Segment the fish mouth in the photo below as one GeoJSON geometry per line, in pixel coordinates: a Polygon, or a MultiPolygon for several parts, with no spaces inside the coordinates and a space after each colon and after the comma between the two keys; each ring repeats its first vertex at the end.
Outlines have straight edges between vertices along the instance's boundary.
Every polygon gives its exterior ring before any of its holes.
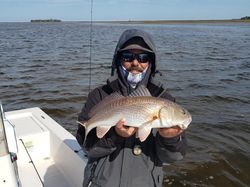
{"type": "Polygon", "coordinates": [[[192,120],[192,117],[189,118],[184,121],[183,122],[180,126],[182,129],[186,129],[188,127],[192,120]]]}
{"type": "Polygon", "coordinates": [[[184,121],[184,126],[186,127],[191,123],[192,119],[191,115],[187,120],[184,121]]]}

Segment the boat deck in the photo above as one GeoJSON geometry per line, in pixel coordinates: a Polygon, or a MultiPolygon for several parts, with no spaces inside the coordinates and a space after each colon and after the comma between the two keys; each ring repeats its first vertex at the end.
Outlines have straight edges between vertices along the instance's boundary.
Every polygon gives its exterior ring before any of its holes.
{"type": "Polygon", "coordinates": [[[7,127],[14,127],[16,135],[16,140],[10,131],[8,139],[8,144],[11,144],[10,148],[10,152],[17,152],[17,163],[19,176],[22,186],[23,187],[38,187],[42,186],[51,187],[73,187],[82,186],[82,184],[84,169],[87,159],[76,140],[72,135],[46,114],[40,108],[31,108],[33,109],[28,109],[10,112],[6,112],[6,119],[5,124],[7,127]]]}

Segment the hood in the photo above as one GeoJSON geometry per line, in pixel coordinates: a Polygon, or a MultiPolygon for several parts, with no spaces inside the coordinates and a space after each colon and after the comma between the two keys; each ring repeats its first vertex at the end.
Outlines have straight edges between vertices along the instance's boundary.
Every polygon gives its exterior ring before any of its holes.
{"type": "Polygon", "coordinates": [[[149,49],[148,51],[152,52],[154,57],[154,58],[151,63],[151,74],[154,74],[156,70],[156,51],[154,43],[151,36],[147,33],[141,30],[135,29],[130,29],[123,32],[117,44],[114,54],[112,64],[111,75],[113,76],[116,70],[118,69],[119,63],[117,59],[119,52],[129,40],[135,37],[140,37],[145,43],[148,47],[149,49]]]}

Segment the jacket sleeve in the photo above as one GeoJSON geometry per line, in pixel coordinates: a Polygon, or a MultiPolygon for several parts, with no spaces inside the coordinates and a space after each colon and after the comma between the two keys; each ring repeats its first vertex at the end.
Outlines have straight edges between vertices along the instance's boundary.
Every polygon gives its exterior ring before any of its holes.
{"type": "Polygon", "coordinates": [[[187,143],[185,133],[184,131],[183,133],[175,137],[171,138],[165,138],[159,135],[161,134],[157,133],[156,138],[156,150],[158,157],[163,163],[172,162],[180,160],[182,160],[186,152],[187,143]]]}
{"type": "MultiPolygon", "coordinates": [[[[186,138],[185,131],[184,132],[177,136],[172,138],[168,138],[162,137],[158,132],[156,135],[156,152],[160,160],[164,163],[168,162],[172,162],[183,159],[184,155],[186,154],[187,142],[186,138]]],[[[161,97],[170,100],[174,102],[175,102],[175,98],[165,91],[161,94],[160,98],[161,97]]]]}
{"type": "MultiPolygon", "coordinates": [[[[87,139],[85,136],[85,129],[82,125],[78,125],[78,129],[76,134],[76,138],[78,142],[87,152],[88,157],[95,158],[97,158],[105,156],[112,153],[112,152],[116,150],[116,144],[120,142],[121,137],[118,137],[113,128],[102,138],[100,140],[96,135],[96,130],[95,128],[90,131],[87,136],[87,139]]],[[[89,118],[88,114],[92,107],[99,103],[103,98],[98,89],[96,89],[89,93],[87,100],[78,117],[79,122],[80,121],[87,121],[89,118]]]]}

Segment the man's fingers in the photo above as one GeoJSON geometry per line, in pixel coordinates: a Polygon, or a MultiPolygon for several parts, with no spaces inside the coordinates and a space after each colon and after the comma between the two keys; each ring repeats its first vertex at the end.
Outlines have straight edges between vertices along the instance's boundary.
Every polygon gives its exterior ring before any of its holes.
{"type": "Polygon", "coordinates": [[[166,137],[173,137],[178,135],[184,131],[179,127],[177,126],[173,126],[175,127],[167,128],[159,128],[158,131],[159,132],[161,136],[166,137]]]}
{"type": "Polygon", "coordinates": [[[125,123],[127,121],[125,120],[127,119],[123,118],[119,121],[125,123]]]}
{"type": "Polygon", "coordinates": [[[126,119],[122,118],[122,119],[118,121],[115,127],[116,131],[120,136],[124,137],[128,137],[132,135],[136,132],[137,128],[129,126],[124,125],[126,124],[126,119]]]}
{"type": "Polygon", "coordinates": [[[118,121],[116,125],[118,129],[119,127],[119,129],[123,128],[124,125],[126,121],[125,118],[122,118],[122,119],[118,121]]]}
{"type": "Polygon", "coordinates": [[[132,127],[128,127],[127,131],[129,135],[130,134],[133,134],[136,130],[136,128],[132,127]]]}

